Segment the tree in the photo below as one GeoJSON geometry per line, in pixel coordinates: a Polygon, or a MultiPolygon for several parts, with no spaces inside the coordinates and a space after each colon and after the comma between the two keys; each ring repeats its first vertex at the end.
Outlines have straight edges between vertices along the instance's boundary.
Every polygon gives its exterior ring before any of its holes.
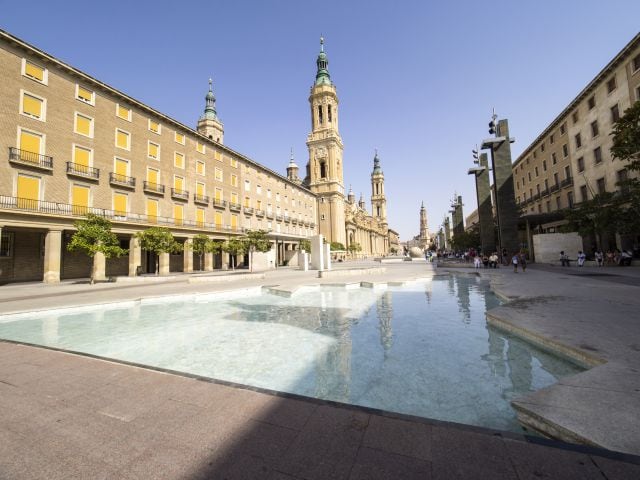
{"type": "Polygon", "coordinates": [[[159,255],[165,253],[176,253],[182,251],[183,247],[180,243],[177,242],[168,228],[164,227],[152,227],[137,234],[141,248],[147,251],[154,252],[158,258],[156,258],[155,273],[159,274],[159,255]]]}
{"type": "Polygon", "coordinates": [[[208,247],[210,240],[208,236],[204,234],[198,234],[194,236],[192,241],[191,248],[194,253],[198,255],[199,261],[199,270],[203,270],[203,255],[208,252],[208,247]]]}
{"type": "Polygon", "coordinates": [[[262,253],[267,252],[271,249],[271,242],[266,236],[267,232],[263,230],[248,230],[243,240],[246,244],[250,256],[249,260],[250,266],[250,271],[253,272],[253,253],[257,251],[262,253]]]}
{"type": "Polygon", "coordinates": [[[344,245],[342,243],[338,242],[331,242],[330,245],[330,250],[335,251],[344,251],[345,249],[344,245]]]}
{"type": "Polygon", "coordinates": [[[463,251],[472,248],[478,248],[481,242],[480,239],[479,227],[475,225],[470,228],[470,229],[452,237],[451,244],[455,250],[463,251]]]}
{"type": "Polygon", "coordinates": [[[353,243],[349,244],[348,249],[349,253],[353,255],[354,254],[358,252],[362,251],[362,249],[361,245],[357,242],[351,242],[353,243]]]}
{"type": "Polygon", "coordinates": [[[108,219],[92,214],[88,214],[86,219],[82,219],[75,222],[74,225],[77,230],[73,235],[71,240],[67,247],[67,251],[83,250],[88,256],[92,258],[92,266],[90,283],[94,285],[97,267],[95,257],[96,253],[101,253],[105,258],[118,257],[127,253],[126,249],[121,248],[117,237],[111,230],[111,223],[108,219]]]}
{"type": "Polygon", "coordinates": [[[235,270],[235,266],[234,257],[242,254],[246,253],[247,249],[247,243],[241,238],[235,237],[226,241],[222,246],[222,250],[228,253],[232,256],[231,261],[232,265],[232,269],[235,270]]]}
{"type": "Polygon", "coordinates": [[[299,242],[299,246],[300,250],[304,250],[305,252],[310,253],[311,249],[311,242],[307,239],[301,239],[299,242]]]}

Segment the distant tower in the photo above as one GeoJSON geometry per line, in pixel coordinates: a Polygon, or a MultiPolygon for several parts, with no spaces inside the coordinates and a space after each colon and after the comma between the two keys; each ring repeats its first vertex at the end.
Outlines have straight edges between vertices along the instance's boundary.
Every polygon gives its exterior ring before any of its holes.
{"type": "Polygon", "coordinates": [[[206,105],[203,114],[198,121],[197,128],[198,133],[204,135],[208,138],[218,143],[223,144],[223,138],[224,132],[223,125],[217,116],[215,104],[215,97],[212,90],[212,80],[210,77],[209,82],[209,90],[205,97],[206,105]]]}
{"type": "Polygon", "coordinates": [[[366,211],[366,204],[362,192],[358,203],[359,208],[366,211]]]}
{"type": "Polygon", "coordinates": [[[317,58],[317,72],[315,82],[311,89],[309,100],[311,109],[312,131],[307,138],[307,143],[309,154],[309,161],[305,182],[310,190],[318,196],[318,222],[319,232],[330,242],[338,242],[346,245],[344,184],[342,167],[343,145],[338,128],[338,99],[335,85],[332,84],[328,70],[328,58],[324,51],[324,41],[321,37],[320,44],[320,52],[317,58]]]}
{"type": "Polygon", "coordinates": [[[371,175],[372,195],[371,201],[372,205],[372,215],[385,227],[387,226],[386,205],[386,199],[384,191],[384,175],[380,166],[380,161],[376,150],[374,158],[374,167],[371,175]]]}
{"type": "Polygon", "coordinates": [[[287,178],[291,181],[298,183],[302,181],[299,179],[298,174],[299,168],[295,162],[294,159],[293,153],[293,149],[291,149],[290,160],[288,166],[286,170],[287,172],[287,178]]]}
{"type": "Polygon", "coordinates": [[[355,199],[355,195],[351,187],[352,186],[350,186],[347,198],[347,201],[351,204],[355,204],[356,200],[355,199]]]}
{"type": "Polygon", "coordinates": [[[429,237],[427,218],[427,214],[426,209],[422,201],[420,212],[420,233],[419,237],[421,241],[427,241],[429,237]]]}

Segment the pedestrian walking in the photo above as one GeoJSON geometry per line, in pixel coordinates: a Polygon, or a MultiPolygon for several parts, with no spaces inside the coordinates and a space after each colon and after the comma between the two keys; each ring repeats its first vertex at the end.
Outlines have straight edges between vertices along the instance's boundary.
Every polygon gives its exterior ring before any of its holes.
{"type": "Polygon", "coordinates": [[[578,253],[577,260],[578,266],[581,267],[583,266],[586,259],[586,255],[583,251],[579,251],[578,253]]]}
{"type": "Polygon", "coordinates": [[[519,256],[519,263],[521,267],[523,274],[526,270],[527,263],[526,258],[526,254],[523,252],[521,252],[519,256]]]}
{"type": "Polygon", "coordinates": [[[561,250],[560,255],[561,266],[565,266],[569,267],[570,265],[570,263],[568,255],[567,256],[563,250],[562,252],[561,250]]]}
{"type": "Polygon", "coordinates": [[[601,250],[597,250],[594,255],[596,262],[596,263],[598,267],[602,267],[603,266],[603,262],[604,256],[602,251],[601,250]]]}
{"type": "Polygon", "coordinates": [[[512,260],[511,260],[514,267],[514,273],[517,273],[518,271],[519,254],[518,253],[514,253],[513,257],[512,255],[512,260]]]}

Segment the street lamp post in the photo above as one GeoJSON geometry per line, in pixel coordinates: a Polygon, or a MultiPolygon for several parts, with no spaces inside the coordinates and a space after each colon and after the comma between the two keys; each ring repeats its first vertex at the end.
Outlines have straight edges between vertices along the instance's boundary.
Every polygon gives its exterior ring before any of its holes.
{"type": "Polygon", "coordinates": [[[491,190],[489,177],[488,156],[484,153],[478,155],[477,146],[473,151],[474,162],[477,166],[473,167],[468,170],[469,175],[473,174],[475,178],[480,232],[480,236],[482,253],[487,255],[496,249],[496,245],[491,197],[491,190]]]}

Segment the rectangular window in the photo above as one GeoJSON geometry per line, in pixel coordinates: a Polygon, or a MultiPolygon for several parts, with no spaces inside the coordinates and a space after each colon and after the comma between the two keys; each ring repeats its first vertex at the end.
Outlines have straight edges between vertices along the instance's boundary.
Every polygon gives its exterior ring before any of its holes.
{"type": "Polygon", "coordinates": [[[148,130],[154,133],[159,134],[161,133],[161,125],[157,122],[150,119],[148,121],[148,130]]]}
{"type": "Polygon", "coordinates": [[[547,165],[546,160],[543,160],[542,165],[544,173],[545,172],[547,171],[547,165]]]}
{"type": "Polygon", "coordinates": [[[574,125],[578,123],[579,119],[579,115],[578,111],[574,111],[572,115],[572,120],[574,124],[574,125]]]}
{"type": "Polygon", "coordinates": [[[126,181],[125,177],[129,177],[129,163],[127,160],[119,158],[115,158],[114,163],[114,172],[116,176],[119,181],[126,181]]]}
{"type": "Polygon", "coordinates": [[[87,213],[89,205],[89,196],[90,190],[88,187],[80,185],[72,185],[71,199],[72,209],[72,213],[75,215],[84,215],[87,213]]]}
{"type": "Polygon", "coordinates": [[[115,143],[116,147],[127,150],[130,150],[130,134],[127,132],[116,128],[115,143]]]}
{"type": "Polygon", "coordinates": [[[131,109],[128,108],[119,104],[116,104],[116,116],[122,119],[127,121],[131,121],[131,109]]]}
{"type": "Polygon", "coordinates": [[[581,148],[582,145],[581,140],[581,134],[579,133],[577,133],[574,138],[575,138],[575,142],[576,148],[577,149],[581,148]]]}
{"type": "Polygon", "coordinates": [[[238,168],[238,163],[237,159],[233,158],[230,158],[230,166],[233,168],[238,168]]]}
{"type": "Polygon", "coordinates": [[[262,195],[262,189],[261,185],[257,185],[256,188],[256,193],[260,195],[261,193],[262,195]]]}
{"type": "Polygon", "coordinates": [[[14,232],[4,232],[0,234],[0,257],[13,257],[14,237],[14,232]]]}
{"type": "Polygon", "coordinates": [[[531,181],[531,172],[528,172],[527,176],[528,174],[528,180],[531,181]]]}
{"type": "Polygon", "coordinates": [[[223,199],[223,190],[219,188],[215,188],[215,198],[216,202],[221,202],[223,199]]]}
{"type": "Polygon", "coordinates": [[[543,142],[540,147],[540,151],[543,152],[545,151],[545,145],[543,142]]]}
{"type": "Polygon", "coordinates": [[[613,123],[617,122],[620,118],[619,108],[617,104],[613,106],[612,106],[610,110],[611,112],[611,117],[612,123],[613,123]]]}
{"type": "Polygon", "coordinates": [[[565,179],[570,179],[571,177],[571,171],[569,166],[565,166],[564,173],[565,171],[565,179]]]}
{"type": "Polygon", "coordinates": [[[588,100],[587,105],[588,103],[588,109],[590,110],[594,108],[596,104],[595,100],[595,96],[592,95],[588,100]]]}
{"type": "Polygon", "coordinates": [[[17,180],[17,191],[16,195],[18,199],[18,207],[23,208],[37,210],[37,203],[40,199],[40,179],[41,178],[27,175],[19,174],[17,180]]]}
{"type": "Polygon", "coordinates": [[[31,62],[23,58],[22,67],[22,75],[27,77],[38,82],[46,85],[48,81],[48,73],[47,69],[41,66],[31,62]]]}
{"type": "Polygon", "coordinates": [[[272,194],[271,189],[267,189],[267,198],[271,198],[272,196],[272,194]]]}
{"type": "Polygon", "coordinates": [[[197,152],[202,153],[200,154],[205,154],[205,145],[199,142],[196,142],[196,148],[197,152]]]}
{"type": "Polygon", "coordinates": [[[573,192],[568,192],[567,194],[567,198],[568,208],[573,208],[574,204],[574,201],[573,192]]]}
{"type": "Polygon", "coordinates": [[[537,165],[535,168],[535,176],[538,177],[539,175],[539,171],[537,165]]]}
{"type": "Polygon", "coordinates": [[[92,150],[87,148],[75,145],[73,147],[73,162],[77,168],[81,171],[87,172],[92,163],[92,150]],[[84,168],[78,168],[83,166],[84,168]]]}
{"type": "Polygon", "coordinates": [[[640,70],[640,54],[637,55],[637,56],[633,58],[632,63],[632,68],[633,72],[640,70]]]}
{"type": "Polygon", "coordinates": [[[81,101],[90,105],[95,105],[95,92],[79,85],[80,84],[76,84],[76,99],[81,101]]]}
{"type": "Polygon", "coordinates": [[[148,141],[148,157],[155,160],[159,160],[160,158],[160,145],[156,144],[152,142],[148,141]]]}
{"type": "Polygon", "coordinates": [[[630,186],[624,183],[628,180],[628,174],[627,169],[622,169],[617,172],[617,183],[619,187],[621,193],[626,194],[630,191],[630,186]]]}
{"type": "Polygon", "coordinates": [[[160,171],[156,169],[152,168],[147,168],[147,174],[146,176],[147,182],[154,184],[154,186],[160,184],[160,171]]]}
{"type": "Polygon", "coordinates": [[[591,123],[591,129],[592,137],[597,137],[599,134],[599,129],[597,120],[591,123]]]}
{"type": "Polygon", "coordinates": [[[562,208],[561,205],[561,197],[556,197],[556,209],[559,210],[562,208]]]}
{"type": "Polygon", "coordinates": [[[174,176],[174,189],[180,193],[184,191],[184,178],[180,176],[174,176]]]}
{"type": "Polygon", "coordinates": [[[597,147],[593,152],[594,154],[594,158],[595,164],[598,164],[602,162],[602,154],[601,147],[597,147]]]}
{"type": "Polygon", "coordinates": [[[256,200],[256,209],[261,210],[262,210],[262,200],[256,200]]]}
{"type": "Polygon", "coordinates": [[[587,186],[585,185],[580,186],[581,200],[583,202],[588,201],[588,193],[587,186]]]}
{"type": "Polygon", "coordinates": [[[21,102],[20,111],[22,114],[38,120],[45,121],[46,105],[46,100],[42,98],[26,92],[21,91],[21,102]]]}
{"type": "Polygon", "coordinates": [[[566,130],[566,123],[563,123],[560,127],[560,135],[564,135],[566,130]]]}
{"type": "Polygon", "coordinates": [[[196,225],[199,227],[203,227],[205,224],[205,209],[203,208],[198,207],[197,209],[196,207],[196,225]]]}
{"type": "Polygon", "coordinates": [[[222,156],[220,152],[218,151],[214,151],[214,159],[222,162],[222,156]]]}
{"type": "Polygon", "coordinates": [[[251,185],[250,180],[245,180],[244,185],[244,190],[246,191],[250,191],[251,189],[251,185]]]}
{"type": "Polygon", "coordinates": [[[177,168],[184,169],[185,167],[185,158],[183,154],[175,151],[174,156],[174,166],[177,168]]]}
{"type": "Polygon", "coordinates": [[[152,199],[146,199],[146,213],[148,222],[153,224],[157,223],[157,219],[159,210],[159,201],[152,199]]]}
{"type": "Polygon", "coordinates": [[[597,190],[598,194],[602,194],[605,193],[606,189],[605,182],[605,178],[599,178],[601,179],[597,179],[596,182],[597,190]]]}
{"type": "Polygon", "coordinates": [[[584,157],[580,157],[577,161],[577,166],[578,172],[583,172],[584,170],[584,157]]]}
{"type": "Polygon", "coordinates": [[[555,139],[553,133],[549,138],[550,144],[553,144],[555,139]]]}
{"type": "Polygon", "coordinates": [[[28,152],[40,155],[43,153],[43,135],[35,133],[24,130],[20,130],[19,141],[19,147],[22,152],[28,152]]]}
{"type": "Polygon", "coordinates": [[[216,211],[214,217],[214,222],[216,227],[218,228],[222,227],[223,223],[223,220],[222,213],[216,211]]]}
{"type": "Polygon", "coordinates": [[[567,144],[565,144],[562,146],[563,156],[564,158],[568,157],[569,153],[567,144]]]}
{"type": "Polygon", "coordinates": [[[196,182],[196,195],[198,195],[200,197],[204,197],[205,195],[205,184],[201,182],[196,182]]]}
{"type": "Polygon", "coordinates": [[[127,201],[128,199],[126,194],[117,192],[114,192],[113,197],[113,208],[115,216],[120,216],[124,217],[127,213],[127,201]]]}
{"type": "Polygon", "coordinates": [[[174,204],[173,209],[174,225],[179,226],[183,224],[184,214],[184,209],[183,205],[174,204]]]}
{"type": "Polygon", "coordinates": [[[551,154],[552,158],[552,163],[554,166],[557,162],[557,156],[555,152],[551,154]]]}
{"type": "Polygon", "coordinates": [[[617,87],[616,81],[616,77],[614,75],[612,78],[608,80],[606,85],[608,94],[609,94],[614,91],[617,87]]]}
{"type": "Polygon", "coordinates": [[[246,196],[244,198],[244,207],[250,207],[251,205],[251,201],[250,197],[246,196]]]}
{"type": "Polygon", "coordinates": [[[74,132],[88,137],[93,138],[93,129],[94,131],[93,122],[93,118],[86,116],[76,112],[74,122],[74,132]]]}
{"type": "Polygon", "coordinates": [[[236,192],[232,192],[230,196],[230,202],[233,203],[237,204],[238,202],[238,194],[236,192]]]}
{"type": "Polygon", "coordinates": [[[197,160],[195,164],[196,164],[196,174],[205,176],[205,162],[198,160],[197,160]]]}
{"type": "Polygon", "coordinates": [[[556,186],[559,186],[559,177],[558,173],[554,173],[554,182],[556,186]]]}
{"type": "Polygon", "coordinates": [[[182,134],[178,132],[175,132],[175,134],[174,138],[175,142],[180,144],[183,145],[185,144],[185,136],[182,134]]]}
{"type": "Polygon", "coordinates": [[[231,177],[231,186],[236,187],[238,187],[238,179],[237,175],[232,174],[231,177]]]}
{"type": "Polygon", "coordinates": [[[214,177],[216,181],[218,181],[222,182],[223,180],[223,173],[221,168],[215,167],[215,172],[214,177]]]}
{"type": "Polygon", "coordinates": [[[233,230],[237,230],[238,226],[238,216],[234,214],[232,214],[231,217],[231,229],[233,230]]]}

